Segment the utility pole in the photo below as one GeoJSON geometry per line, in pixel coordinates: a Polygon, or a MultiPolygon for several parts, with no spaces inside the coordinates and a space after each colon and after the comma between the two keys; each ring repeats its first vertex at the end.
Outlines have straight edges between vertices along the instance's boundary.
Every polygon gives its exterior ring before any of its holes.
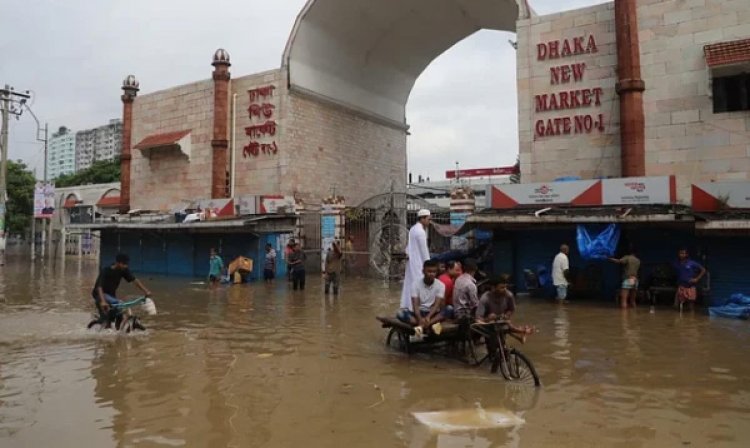
{"type": "MultiPolygon", "coordinates": [[[[31,97],[28,92],[24,93],[15,92],[13,88],[6,84],[4,88],[0,90],[0,112],[2,115],[2,132],[0,135],[0,161],[2,164],[0,171],[0,238],[5,240],[6,216],[7,178],[8,138],[9,114],[20,116],[27,99],[31,97]]],[[[4,258],[5,254],[3,250],[0,263],[4,265],[4,258]]]]}
{"type": "MultiPolygon", "coordinates": [[[[26,108],[36,123],[37,127],[37,131],[36,140],[44,143],[44,160],[43,177],[44,185],[46,186],[48,179],[48,123],[45,123],[44,132],[44,138],[40,137],[41,131],[41,126],[40,122],[30,107],[26,104],[26,108]]],[[[31,259],[34,260],[36,247],[35,242],[35,228],[36,218],[32,213],[32,238],[31,249],[32,247],[31,259]]],[[[42,256],[44,256],[45,244],[45,221],[43,218],[40,223],[42,236],[41,242],[42,256]]],[[[49,236],[48,240],[49,248],[48,253],[52,256],[52,220],[50,217],[49,228],[49,236]]],[[[36,175],[34,177],[36,181],[36,175]]]]}

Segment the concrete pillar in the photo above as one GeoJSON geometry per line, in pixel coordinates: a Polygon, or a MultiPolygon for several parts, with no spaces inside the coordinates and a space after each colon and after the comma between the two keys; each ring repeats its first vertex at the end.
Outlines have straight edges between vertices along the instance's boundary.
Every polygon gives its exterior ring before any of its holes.
{"type": "Polygon", "coordinates": [[[121,173],[120,177],[121,187],[119,212],[122,214],[127,213],[130,209],[130,182],[131,178],[132,116],[132,111],[133,103],[139,90],[139,83],[133,75],[129,75],[125,79],[122,86],[123,94],[121,97],[123,104],[123,125],[122,146],[120,159],[121,161],[121,173]]]}
{"type": "Polygon", "coordinates": [[[636,0],[615,0],[615,16],[618,68],[618,81],[616,85],[616,90],[620,97],[621,168],[623,177],[645,176],[645,122],[643,106],[643,92],[645,88],[645,84],[641,77],[636,0]]]}
{"type": "MultiPolygon", "coordinates": [[[[474,213],[475,209],[475,196],[471,187],[458,187],[452,190],[450,202],[450,220],[451,226],[460,227],[464,224],[468,216],[474,213]]],[[[468,250],[474,247],[474,241],[473,232],[469,232],[468,234],[460,236],[456,236],[451,239],[451,250],[468,250]]]]}
{"type": "Polygon", "coordinates": [[[224,49],[220,49],[215,52],[212,64],[214,68],[213,74],[214,88],[214,106],[212,148],[212,172],[211,199],[224,198],[229,196],[227,180],[228,158],[228,129],[230,65],[229,55],[224,49]]]}

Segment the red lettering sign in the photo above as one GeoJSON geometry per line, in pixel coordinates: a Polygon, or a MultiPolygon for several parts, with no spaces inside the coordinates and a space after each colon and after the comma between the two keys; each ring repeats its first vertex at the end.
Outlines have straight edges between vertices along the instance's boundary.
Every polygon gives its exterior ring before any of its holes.
{"type": "MultiPolygon", "coordinates": [[[[254,139],[269,136],[275,136],[277,131],[277,124],[275,120],[272,120],[275,109],[275,105],[264,100],[273,97],[273,93],[276,88],[274,85],[268,85],[248,90],[249,99],[248,114],[251,125],[245,128],[245,134],[254,139]],[[252,124],[254,118],[266,121],[258,124],[252,124]],[[263,100],[262,104],[257,102],[263,100]]],[[[251,140],[243,149],[243,157],[256,157],[262,154],[275,154],[279,151],[275,140],[270,143],[263,143],[256,140],[251,140]]]]}
{"type": "Polygon", "coordinates": [[[589,35],[587,39],[585,36],[576,37],[572,39],[555,40],[544,43],[537,44],[537,60],[555,59],[599,52],[594,35],[589,35]],[[584,41],[587,42],[584,48],[584,41]]]}
{"type": "MultiPolygon", "coordinates": [[[[509,175],[518,173],[518,170],[516,166],[507,166],[503,167],[473,169],[458,170],[458,175],[463,178],[470,177],[479,177],[499,175],[509,175]]],[[[456,178],[456,170],[446,171],[446,179],[452,179],[456,178]]]]}

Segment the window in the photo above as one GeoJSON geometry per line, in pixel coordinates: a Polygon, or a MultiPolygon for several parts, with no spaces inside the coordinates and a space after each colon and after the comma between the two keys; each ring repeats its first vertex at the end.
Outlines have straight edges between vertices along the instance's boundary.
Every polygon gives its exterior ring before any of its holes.
{"type": "Polygon", "coordinates": [[[729,76],[715,76],[712,81],[713,105],[713,109],[714,113],[730,112],[750,110],[750,73],[741,73],[729,76]]]}

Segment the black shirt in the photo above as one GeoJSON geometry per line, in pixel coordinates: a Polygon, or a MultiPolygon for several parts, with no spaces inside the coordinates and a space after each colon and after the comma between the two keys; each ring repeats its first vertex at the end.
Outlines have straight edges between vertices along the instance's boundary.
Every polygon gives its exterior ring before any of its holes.
{"type": "Polygon", "coordinates": [[[104,293],[113,297],[116,297],[116,292],[122,278],[124,278],[127,282],[131,282],[135,280],[135,278],[129,269],[116,269],[111,266],[109,266],[102,269],[97,279],[92,292],[93,296],[98,299],[97,288],[101,287],[104,293]]]}

